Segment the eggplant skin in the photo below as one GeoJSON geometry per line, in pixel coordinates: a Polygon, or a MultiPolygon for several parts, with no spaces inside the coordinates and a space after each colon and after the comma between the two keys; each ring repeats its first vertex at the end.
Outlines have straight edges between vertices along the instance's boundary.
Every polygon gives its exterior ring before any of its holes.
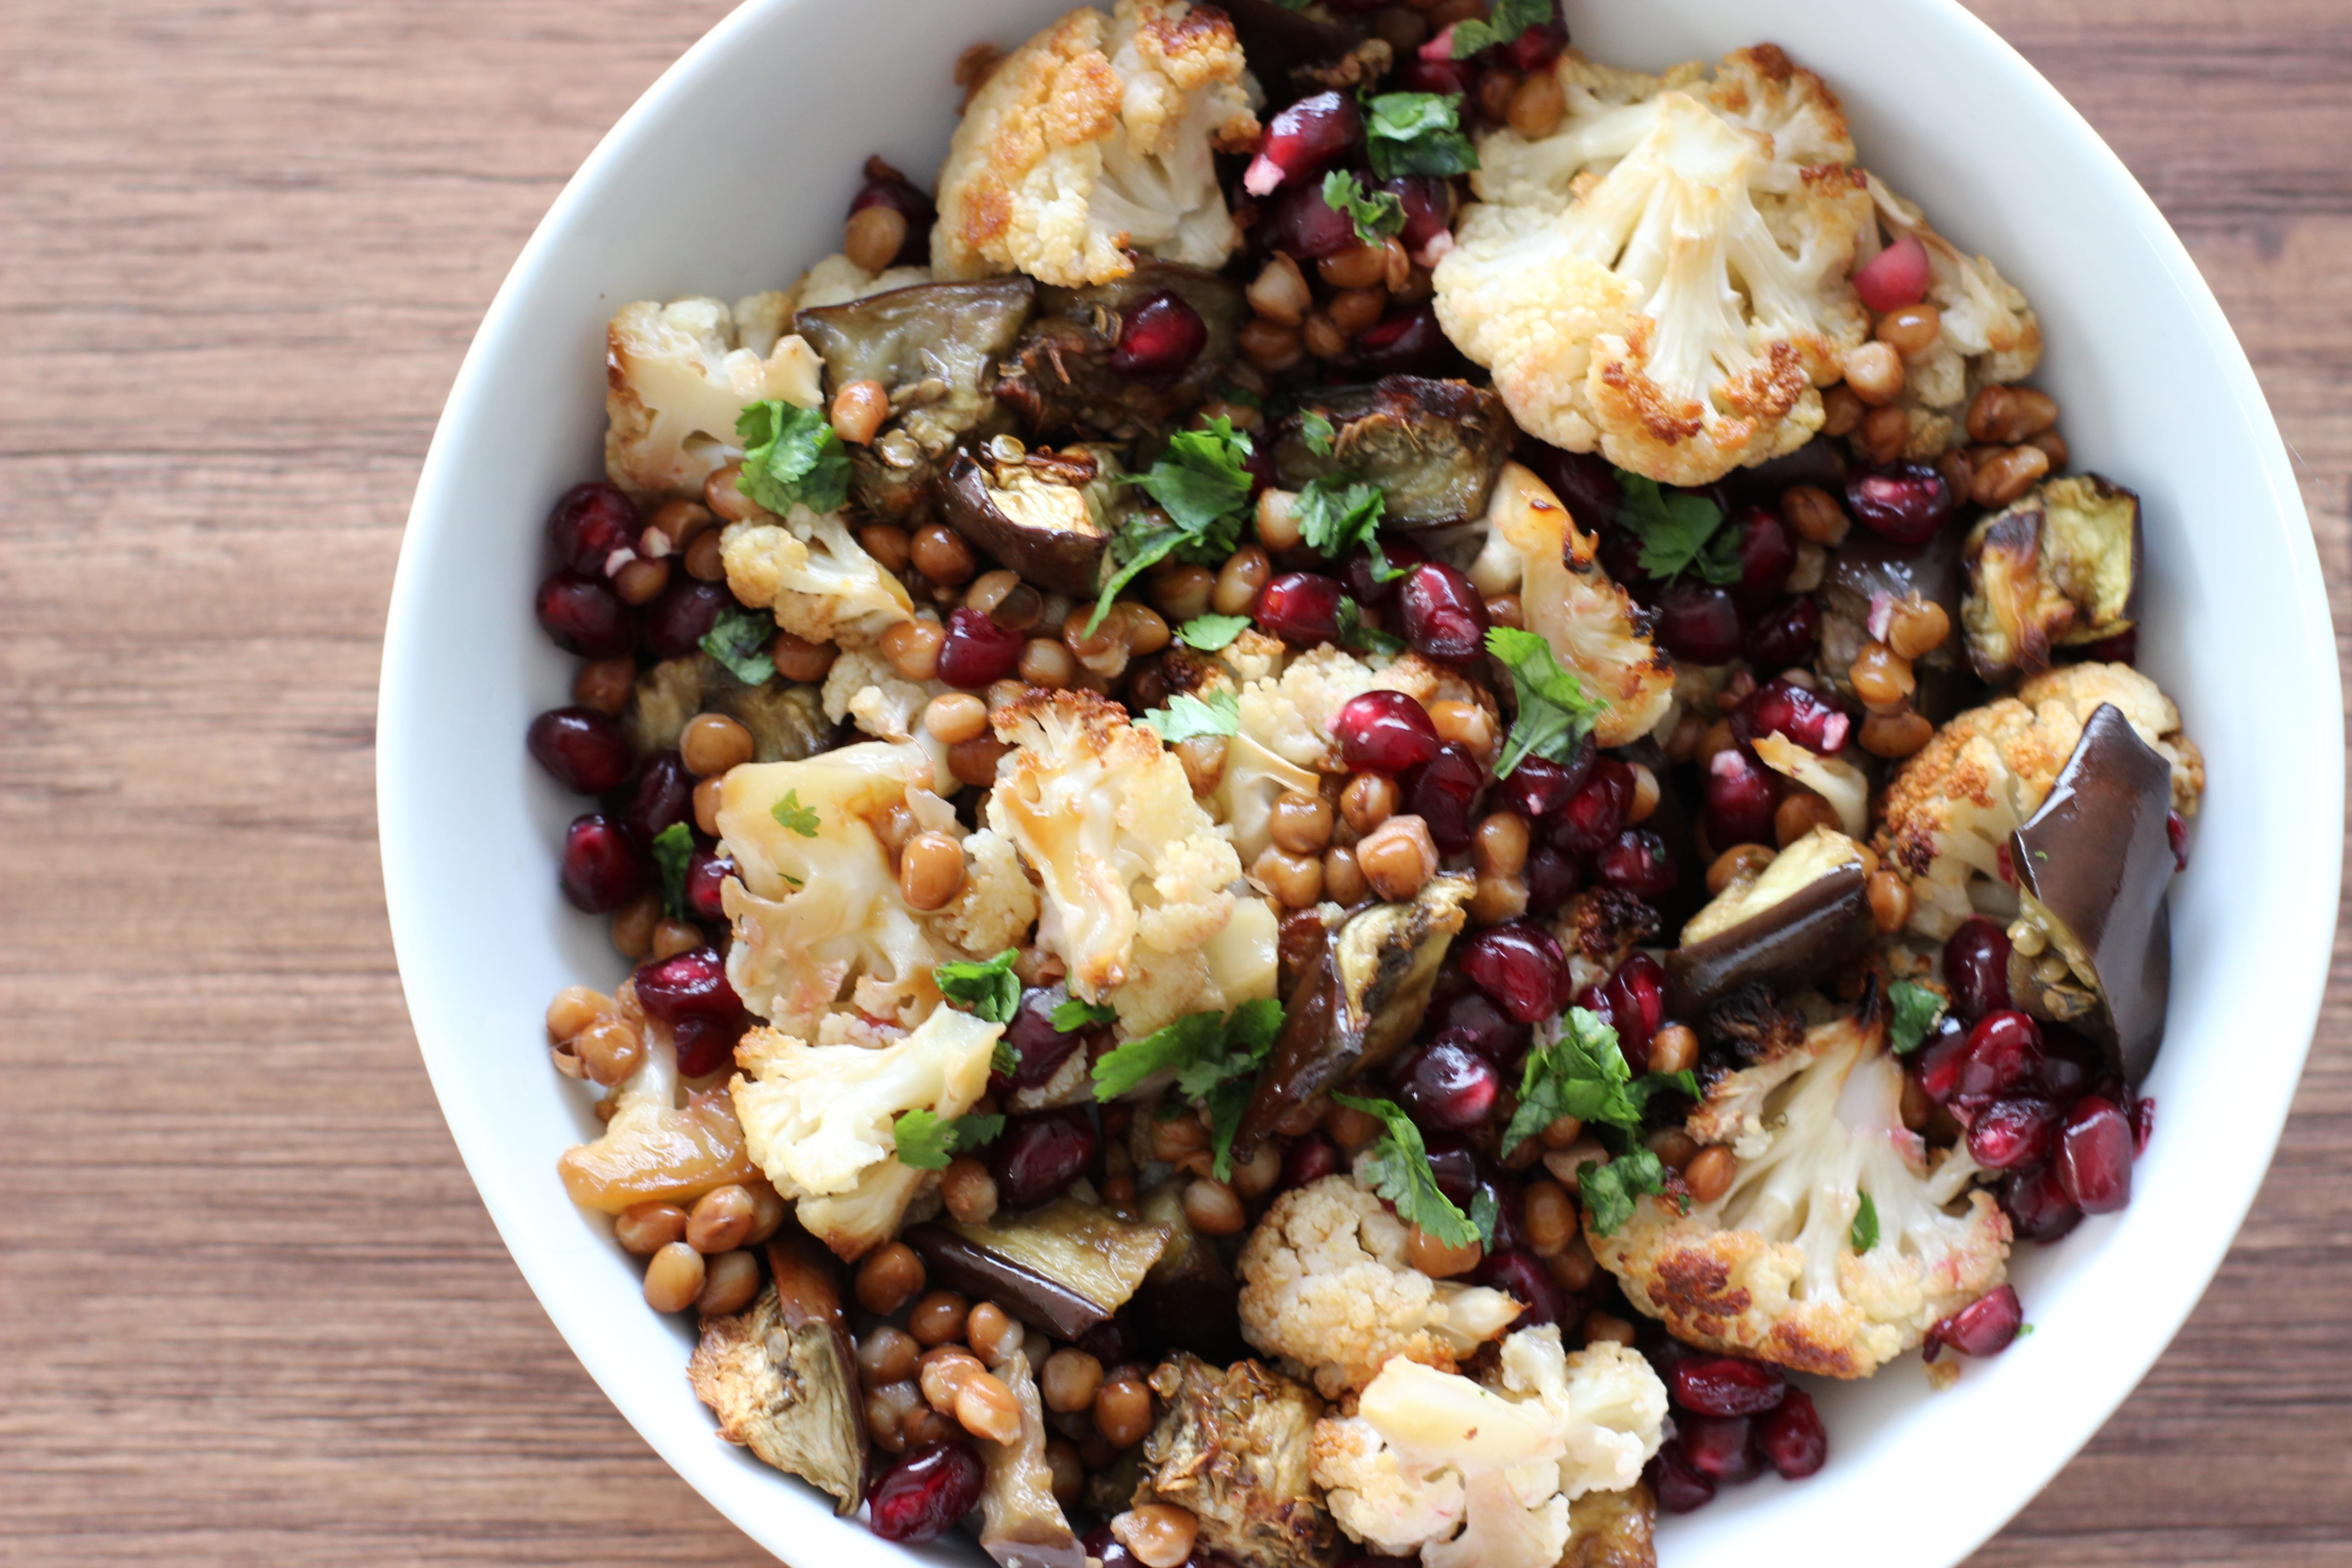
{"type": "Polygon", "coordinates": [[[949,526],[987,556],[1041,587],[1081,598],[1092,598],[1101,586],[1109,535],[1091,516],[1085,489],[1076,485],[1050,484],[1023,476],[1013,476],[1041,503],[1024,507],[1011,501],[985,465],[961,450],[956,454],[938,489],[939,511],[949,526]]]}
{"type": "Polygon", "coordinates": [[[1517,432],[1498,395],[1460,381],[1391,374],[1370,385],[1301,395],[1295,414],[1285,422],[1274,450],[1277,482],[1295,490],[1319,478],[1345,476],[1378,486],[1384,495],[1383,525],[1403,529],[1433,529],[1462,525],[1482,517],[1517,432]],[[1334,427],[1330,451],[1318,454],[1307,444],[1300,426],[1307,414],[1321,414],[1334,427]]]}
{"type": "Polygon", "coordinates": [[[1124,278],[1079,289],[1040,286],[1035,314],[1003,360],[993,395],[1035,437],[1069,433],[1123,441],[1157,435],[1226,382],[1236,353],[1238,331],[1250,315],[1241,283],[1200,268],[1170,262],[1142,260],[1124,278]],[[1206,344],[1192,363],[1172,378],[1157,381],[1122,376],[1110,363],[1128,314],[1159,294],[1179,295],[1199,315],[1207,331],[1206,344]]]}
{"type": "Polygon", "coordinates": [[[1960,615],[1970,661],[1979,678],[1993,684],[2050,668],[2055,649],[2097,642],[2130,630],[2137,621],[2144,549],[2138,497],[2095,474],[2050,481],[2003,510],[1976,523],[1963,547],[1968,585],[1960,615]]]}
{"type": "Polygon", "coordinates": [[[748,1447],[765,1463],[807,1480],[836,1500],[836,1513],[853,1515],[864,1500],[867,1465],[862,1395],[847,1336],[841,1325],[789,1310],[780,1300],[778,1288],[772,1283],[744,1313],[704,1320],[700,1342],[688,1363],[689,1378],[695,1393],[719,1417],[720,1436],[748,1447]]]}
{"type": "Polygon", "coordinates": [[[1133,1504],[1169,1503],[1189,1509],[1199,1521],[1201,1538],[1212,1551],[1261,1568],[1325,1568],[1338,1553],[1338,1535],[1310,1479],[1311,1436],[1324,1403],[1307,1386],[1249,1358],[1223,1368],[1181,1352],[1156,1368],[1149,1380],[1163,1411],[1142,1447],[1147,1470],[1133,1504]]]}

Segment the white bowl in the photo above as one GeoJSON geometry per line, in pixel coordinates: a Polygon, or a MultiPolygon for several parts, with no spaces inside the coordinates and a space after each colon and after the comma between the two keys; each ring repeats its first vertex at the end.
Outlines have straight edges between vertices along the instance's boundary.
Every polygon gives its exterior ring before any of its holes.
{"type": "MultiPolygon", "coordinates": [[[[2011,1517],[2095,1430],[2165,1348],[2216,1269],[2263,1177],[2296,1082],[2319,1003],[2336,921],[2342,798],[2338,669],[2318,563],[2282,444],[2244,356],[2188,255],[2121,163],[2043,79],[1953,0],[1814,0],[1768,9],[1745,0],[1570,0],[1576,42],[1599,58],[1654,68],[1769,37],[1824,76],[1847,102],[1861,154],[1967,249],[1987,251],[2036,303],[2049,345],[2040,383],[2058,399],[2075,460],[2139,489],[2146,500],[2149,574],[2142,664],[2178,700],[2210,768],[2191,868],[2173,891],[2176,965],[2168,1043],[2148,1087],[2160,1109],[2131,1208],[2020,1258],[2015,1278],[2037,1332],[1935,1396],[1910,1362],[1823,1397],[1832,1458],[1814,1479],[1743,1487],[1660,1531],[1665,1568],[1727,1563],[1948,1568],[2011,1517]]],[[[841,216],[870,152],[928,177],[953,124],[952,61],[979,38],[1012,45],[1064,9],[1063,0],[753,0],[694,47],[628,112],[562,194],[498,295],[461,370],[423,471],[392,599],[380,701],[379,806],[389,913],[416,1036],[456,1142],[512,1256],[587,1370],[659,1453],[724,1514],[780,1557],[854,1568],[902,1560],[859,1522],[835,1521],[818,1494],[719,1440],[684,1378],[688,1324],[650,1312],[604,1219],[572,1207],[553,1173],[558,1153],[594,1127],[581,1092],[550,1070],[541,1017],[557,987],[622,977],[601,921],[572,913],[556,892],[555,851],[577,804],[526,763],[521,735],[533,713],[565,701],[572,663],[538,632],[530,610],[547,508],[566,486],[600,472],[604,323],[623,301],[778,288],[839,243],[841,216]]]]}

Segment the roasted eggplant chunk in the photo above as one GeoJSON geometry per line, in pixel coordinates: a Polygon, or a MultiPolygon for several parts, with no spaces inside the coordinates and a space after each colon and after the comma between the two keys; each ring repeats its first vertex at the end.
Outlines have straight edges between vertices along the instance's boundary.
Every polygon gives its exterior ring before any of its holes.
{"type": "Polygon", "coordinates": [[[1108,1320],[1130,1299],[1169,1243],[1169,1232],[1160,1226],[1127,1223],[1094,1205],[1066,1197],[1029,1214],[1003,1217],[984,1226],[943,1219],[910,1227],[899,1237],[921,1256],[935,1281],[974,1297],[994,1299],[1068,1340],[1108,1320]]]}
{"type": "Polygon", "coordinates": [[[1654,1495],[1645,1481],[1621,1491],[1591,1491],[1570,1503],[1570,1540],[1558,1568],[1658,1568],[1654,1539],[1656,1507],[1654,1495]]]}
{"type": "Polygon", "coordinates": [[[767,1247],[774,1280],[743,1313],[707,1320],[688,1369],[693,1391],[719,1415],[720,1434],[781,1470],[801,1477],[837,1500],[836,1513],[853,1515],[864,1500],[867,1479],[867,1445],[861,1388],[841,1306],[835,1263],[797,1230],[780,1234],[767,1247]]]}
{"type": "Polygon", "coordinates": [[[1819,828],[1786,847],[1756,877],[1734,881],[1684,928],[1681,944],[1667,961],[1668,1011],[1676,1017],[1700,1017],[1711,1003],[1742,986],[1759,982],[1783,992],[1801,988],[1865,947],[1874,929],[1865,892],[1867,880],[1860,848],[1852,839],[1827,828],[1819,828]]]}
{"type": "Polygon", "coordinates": [[[1293,987],[1287,1001],[1285,1025],[1240,1124],[1234,1145],[1236,1159],[1246,1159],[1291,1109],[1383,1062],[1405,1043],[1419,1025],[1452,938],[1465,923],[1464,906],[1475,889],[1475,879],[1462,872],[1433,877],[1410,903],[1373,903],[1350,915],[1328,935],[1321,957],[1293,987]]]}
{"type": "Polygon", "coordinates": [[[1234,1561],[1273,1568],[1322,1568],[1336,1555],[1337,1535],[1310,1480],[1310,1438],[1324,1403],[1306,1385],[1244,1358],[1223,1369],[1181,1352],[1156,1368],[1149,1380],[1163,1412],[1143,1445],[1147,1476],[1133,1498],[1136,1505],[1159,1502],[1184,1507],[1198,1518],[1202,1542],[1234,1561]]]}
{"type": "Polygon", "coordinates": [[[1087,1556],[1052,1491],[1052,1472],[1044,1454],[1048,1437],[1039,1387],[1024,1352],[1017,1348],[990,1369],[1013,1394],[1020,1409],[1020,1430],[1011,1442],[981,1442],[984,1474],[980,1544],[1002,1568],[1082,1568],[1087,1556]]]}
{"type": "Polygon", "coordinates": [[[877,380],[890,394],[891,416],[870,444],[851,447],[853,500],[875,517],[896,520],[916,511],[960,438],[1004,429],[1005,415],[990,394],[996,359],[1013,346],[1033,306],[1036,286],[1030,279],[1015,276],[978,281],[917,285],[845,304],[798,312],[795,329],[824,358],[827,397],[853,381],[877,380]]]}
{"type": "Polygon", "coordinates": [[[955,456],[939,492],[940,510],[945,521],[977,549],[1042,587],[1081,598],[1092,598],[1101,586],[1108,544],[1129,492],[1117,482],[1124,471],[1115,448],[1101,445],[1029,452],[1015,437],[1002,435],[955,456]]]}
{"type": "Polygon", "coordinates": [[[1870,629],[1880,609],[1907,601],[1941,607],[1956,633],[1913,662],[1918,686],[1913,700],[1921,712],[1937,723],[1979,699],[1959,652],[1963,589],[1959,534],[1944,528],[1922,544],[1902,545],[1857,524],[1832,552],[1820,596],[1822,611],[1817,672],[1850,694],[1849,668],[1867,641],[1885,639],[1870,629]]]}
{"type": "Polygon", "coordinates": [[[2049,668],[2054,649],[2100,641],[2131,629],[2137,621],[2143,545],[2138,496],[2094,474],[2051,481],[1999,513],[1983,519],[1969,533],[1963,549],[1969,584],[1961,615],[1970,661],[1979,678],[1993,683],[2049,668]]]}
{"type": "Polygon", "coordinates": [[[1285,422],[1274,453],[1278,483],[1296,490],[1317,478],[1342,474],[1369,482],[1383,491],[1383,524],[1410,530],[1457,526],[1482,517],[1517,432],[1498,395],[1459,381],[1391,374],[1370,385],[1303,394],[1296,413],[1285,422]],[[1319,415],[1333,426],[1328,452],[1318,452],[1301,428],[1308,414],[1319,415]]]}
{"type": "Polygon", "coordinates": [[[1195,268],[1146,259],[1124,279],[1078,289],[1042,287],[1035,314],[1002,365],[994,395],[1018,416],[1033,437],[1072,432],[1125,442],[1174,423],[1224,382],[1235,354],[1237,331],[1250,314],[1241,283],[1195,268]],[[1171,378],[1129,377],[1115,368],[1115,355],[1128,316],[1158,296],[1174,294],[1194,311],[1206,330],[1205,344],[1190,364],[1171,378]]]}
{"type": "Polygon", "coordinates": [[[2143,1079],[2160,1045],[2168,990],[2171,946],[2164,898],[2176,865],[2166,822],[2171,805],[2171,770],[2167,759],[2142,741],[2117,708],[2104,703],[2093,715],[2042,807],[2011,837],[2010,850],[2020,894],[2021,928],[2013,934],[2009,983],[2017,1004],[2032,1016],[2068,1024],[2102,1044],[2115,1068],[2135,1087],[2143,1079]]]}
{"type": "Polygon", "coordinates": [[[802,761],[831,744],[834,726],[824,718],[818,688],[795,684],[777,675],[757,687],[740,680],[723,665],[707,654],[698,653],[660,662],[640,675],[624,720],[625,731],[640,758],[676,746],[687,722],[701,712],[719,713],[741,722],[752,736],[756,763],[802,761]]]}

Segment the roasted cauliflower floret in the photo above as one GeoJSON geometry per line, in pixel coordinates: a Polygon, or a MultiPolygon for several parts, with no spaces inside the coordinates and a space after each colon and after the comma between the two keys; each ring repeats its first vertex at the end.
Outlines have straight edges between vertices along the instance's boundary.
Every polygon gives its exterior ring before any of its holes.
{"type": "Polygon", "coordinates": [[[836,642],[850,647],[868,647],[893,626],[914,618],[912,601],[906,588],[860,547],[843,513],[819,514],[796,505],[787,518],[770,520],[754,519],[729,524],[722,535],[722,560],[730,590],[746,605],[771,610],[780,628],[812,642],[836,642]]]}
{"type": "Polygon", "coordinates": [[[570,1148],[558,1161],[559,1173],[572,1202],[615,1215],[638,1203],[655,1201],[686,1204],[718,1186],[751,1179],[757,1173],[731,1105],[717,1089],[682,1095],[675,1047],[668,1027],[643,1016],[625,985],[622,1014],[639,1029],[646,1051],[638,1069],[613,1091],[614,1111],[595,1141],[570,1148]]]}
{"type": "Polygon", "coordinates": [[[1869,175],[1865,184],[1876,214],[1876,223],[1866,225],[1855,258],[1857,267],[1878,254],[1880,225],[1895,236],[1917,237],[1927,252],[1932,275],[1927,300],[1938,309],[1942,328],[1938,345],[1906,363],[1906,401],[1949,410],[1984,384],[2015,382],[2032,374],[2040,363],[2043,344],[2037,318],[2022,293],[2001,277],[1987,257],[1967,257],[1930,226],[1920,207],[1892,192],[1876,175],[1869,175]]]}
{"type": "Polygon", "coordinates": [[[1894,773],[1883,796],[1875,848],[1913,890],[1910,929],[1940,942],[1974,911],[1970,887],[1979,878],[2007,885],[2013,879],[2001,861],[2011,834],[2040,807],[2095,710],[2104,702],[2116,705],[2138,735],[2172,763],[2174,809],[2192,816],[2204,784],[2201,752],[2181,731],[2178,710],[2152,680],[2126,665],[2089,663],[2062,667],[2022,682],[2015,695],[1956,715],[1894,773]]]}
{"type": "Polygon", "coordinates": [[[848,303],[879,293],[933,281],[931,270],[925,267],[902,267],[887,268],[879,273],[870,273],[839,252],[812,266],[794,288],[794,301],[797,309],[813,310],[848,303]]]}
{"type": "Polygon", "coordinates": [[[1570,1544],[1570,1501],[1590,1492],[1631,1489],[1660,1446],[1667,1403],[1664,1384],[1637,1351],[1604,1342],[1570,1355],[1564,1353],[1556,1325],[1514,1332],[1501,1344],[1499,1374],[1493,1387],[1403,1359],[1390,1362],[1361,1394],[1354,1415],[1318,1423],[1313,1468],[1335,1518],[1351,1537],[1387,1555],[1419,1554],[1428,1568],[1554,1568],[1570,1544]]]}
{"type": "Polygon", "coordinates": [[[1070,12],[1003,60],[971,100],[940,172],[931,262],[939,279],[961,279],[1015,270],[1066,288],[1104,282],[1132,271],[1131,251],[1213,269],[1223,266],[1240,240],[1214,174],[1213,152],[1247,150],[1259,135],[1241,48],[1223,13],[1176,0],[1119,0],[1113,16],[1085,7],[1070,12]]]}
{"type": "Polygon", "coordinates": [[[1614,1235],[1591,1237],[1595,1257],[1618,1278],[1630,1301],[1687,1342],[1836,1378],[1860,1378],[1922,1342],[1929,1327],[2003,1283],[2011,1231],[1990,1194],[1965,1189],[1976,1167],[1962,1155],[1929,1171],[1924,1142],[1901,1121],[1903,1069],[1885,1049],[1885,1018],[1842,1016],[1812,1028],[1780,1058],[1730,1076],[1734,1084],[1752,1072],[1769,1082],[1757,1107],[1733,1106],[1747,1091],[1718,1083],[1693,1125],[1696,1132],[1736,1121],[1746,1153],[1726,1194],[1682,1213],[1674,1200],[1645,1196],[1614,1235]],[[1866,1194],[1876,1213],[1877,1241],[1866,1253],[1855,1250],[1853,1226],[1866,1194]],[[1961,1213],[1947,1212],[1966,1193],[1961,1213]]]}
{"type": "Polygon", "coordinates": [[[1244,1338],[1255,1347],[1303,1366],[1327,1398],[1364,1384],[1395,1356],[1447,1369],[1517,1318],[1521,1306],[1496,1289],[1429,1279],[1404,1261],[1410,1228],[1351,1175],[1334,1174],[1279,1195],[1244,1243],[1237,1263],[1243,1280],[1238,1310],[1244,1338]]]}
{"type": "Polygon", "coordinates": [[[1822,426],[1820,387],[1840,379],[1843,351],[1862,342],[1869,321],[1848,280],[1872,208],[1836,98],[1769,44],[1727,56],[1711,81],[1692,67],[1656,79],[1596,68],[1571,49],[1556,65],[1569,107],[1554,134],[1530,142],[1506,129],[1480,139],[1476,194],[1434,276],[1438,319],[1454,342],[1494,373],[1495,385],[1521,427],[1570,451],[1600,450],[1619,466],[1677,485],[1699,485],[1796,448],[1822,426]]]}
{"type": "Polygon", "coordinates": [[[1133,1499],[1138,1505],[1158,1502],[1182,1506],[1198,1518],[1202,1542],[1234,1560],[1271,1568],[1314,1568],[1329,1561],[1335,1534],[1310,1477],[1310,1440],[1324,1403],[1307,1386],[1246,1358],[1223,1369],[1182,1352],[1154,1370],[1150,1381],[1163,1413],[1142,1446],[1146,1474],[1133,1499]]]}
{"type": "Polygon", "coordinates": [[[929,1110],[945,1121],[967,1112],[985,1091],[994,1047],[1003,1026],[943,1005],[903,1038],[880,1047],[814,1045],[772,1028],[754,1029],[736,1046],[737,1074],[728,1085],[751,1155],[781,1194],[798,1201],[802,1226],[846,1259],[889,1238],[928,1174],[894,1160],[893,1123],[905,1110],[929,1110]]]}
{"type": "Polygon", "coordinates": [[[612,482],[634,495],[699,497],[709,473],[742,455],[736,430],[739,416],[752,403],[775,398],[807,408],[820,402],[819,362],[798,335],[774,336],[778,310],[767,307],[790,296],[768,295],[741,302],[751,320],[749,335],[729,307],[715,299],[691,298],[663,304],[642,300],[622,307],[608,326],[606,469],[612,482]]]}

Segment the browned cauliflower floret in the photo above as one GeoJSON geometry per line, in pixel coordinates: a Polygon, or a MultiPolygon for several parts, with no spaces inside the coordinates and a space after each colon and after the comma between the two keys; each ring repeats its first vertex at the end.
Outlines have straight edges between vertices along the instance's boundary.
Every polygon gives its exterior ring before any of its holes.
{"type": "Polygon", "coordinates": [[[1351,1175],[1335,1174],[1279,1195],[1247,1239],[1237,1261],[1243,1282],[1238,1308],[1244,1336],[1255,1348],[1307,1368],[1317,1387],[1328,1397],[1366,1384],[1394,1356],[1448,1369],[1518,1317],[1520,1305],[1497,1289],[1430,1279],[1405,1262],[1410,1228],[1351,1175]]]}
{"type": "Polygon", "coordinates": [[[1976,1166],[1961,1153],[1929,1170],[1924,1141],[1902,1123],[1903,1068],[1886,1051],[1884,1016],[1839,1016],[1807,1032],[1801,1044],[1715,1085],[1692,1122],[1693,1132],[1731,1133],[1743,1156],[1724,1196],[1681,1212],[1671,1198],[1643,1197],[1623,1226],[1605,1237],[1588,1221],[1594,1255],[1620,1280],[1629,1300],[1688,1342],[1757,1357],[1808,1373],[1859,1378],[1922,1342],[1928,1328],[2003,1282],[2011,1229],[1988,1194],[1966,1190],[1976,1166]],[[1855,1249],[1853,1226],[1866,1194],[1876,1215],[1877,1237],[1867,1252],[1855,1249]]]}
{"type": "Polygon", "coordinates": [[[742,455],[735,426],[743,410],[753,402],[776,398],[804,408],[820,402],[819,363],[814,352],[798,335],[775,336],[779,313],[788,317],[789,294],[753,296],[732,310],[716,299],[691,298],[663,304],[643,300],[622,307],[608,326],[606,466],[609,479],[630,494],[699,497],[709,473],[742,455]]]}
{"type": "Polygon", "coordinates": [[[1801,447],[1824,422],[1819,387],[1841,378],[1843,352],[1863,342],[1869,321],[1848,279],[1872,210],[1838,101],[1821,80],[1766,44],[1727,56],[1711,80],[1695,65],[1656,79],[1596,67],[1571,49],[1555,66],[1569,108],[1554,133],[1530,142],[1506,129],[1481,139],[1474,186],[1482,200],[1461,217],[1456,245],[1435,268],[1435,310],[1448,335],[1475,361],[1492,367],[1496,387],[1522,427],[1570,451],[1600,450],[1620,466],[1675,485],[1699,485],[1801,447]]]}
{"type": "Polygon", "coordinates": [[[625,985],[621,1015],[638,1028],[646,1048],[638,1068],[612,1092],[614,1112],[596,1139],[568,1150],[557,1162],[562,1180],[573,1202],[614,1215],[642,1202],[688,1203],[718,1186],[753,1179],[758,1174],[731,1105],[722,1091],[682,1092],[675,1046],[667,1026],[644,1017],[625,985]]]}
{"type": "Polygon", "coordinates": [[[837,642],[848,647],[868,647],[891,627],[914,617],[911,598],[902,584],[866,552],[849,529],[845,513],[818,514],[796,504],[786,518],[757,518],[727,525],[722,537],[722,561],[730,590],[746,605],[771,610],[780,628],[812,642],[837,642]]]}
{"type": "Polygon", "coordinates": [[[1410,653],[1398,657],[1356,655],[1325,644],[1287,662],[1278,674],[1247,681],[1239,696],[1240,732],[1280,758],[1299,766],[1331,773],[1346,772],[1332,727],[1339,710],[1353,697],[1378,689],[1402,690],[1425,705],[1442,699],[1481,702],[1485,694],[1461,676],[1410,653]]]}
{"type": "Polygon", "coordinates": [[[1978,878],[2005,884],[2012,879],[2001,861],[2011,834],[2040,807],[2095,710],[2104,702],[2117,706],[2139,737],[2172,762],[2174,809],[2193,816],[2203,787],[2202,753],[2181,731],[2178,710],[2151,679],[2125,665],[2087,663],[2063,667],[2022,682],[2015,695],[1957,715],[1893,774],[1879,806],[1882,823],[1874,846],[1911,887],[1911,929],[1941,941],[1974,911],[1969,890],[1978,878]]]}
{"type": "Polygon", "coordinates": [[[1239,44],[1224,14],[1178,0],[1119,0],[1113,16],[1088,7],[1073,10],[1003,61],[971,99],[940,172],[931,262],[941,279],[971,279],[1015,269],[1066,288],[1108,281],[1132,271],[1131,251],[1211,268],[1222,267],[1240,240],[1215,175],[1213,152],[1246,150],[1259,135],[1239,44]]]}

